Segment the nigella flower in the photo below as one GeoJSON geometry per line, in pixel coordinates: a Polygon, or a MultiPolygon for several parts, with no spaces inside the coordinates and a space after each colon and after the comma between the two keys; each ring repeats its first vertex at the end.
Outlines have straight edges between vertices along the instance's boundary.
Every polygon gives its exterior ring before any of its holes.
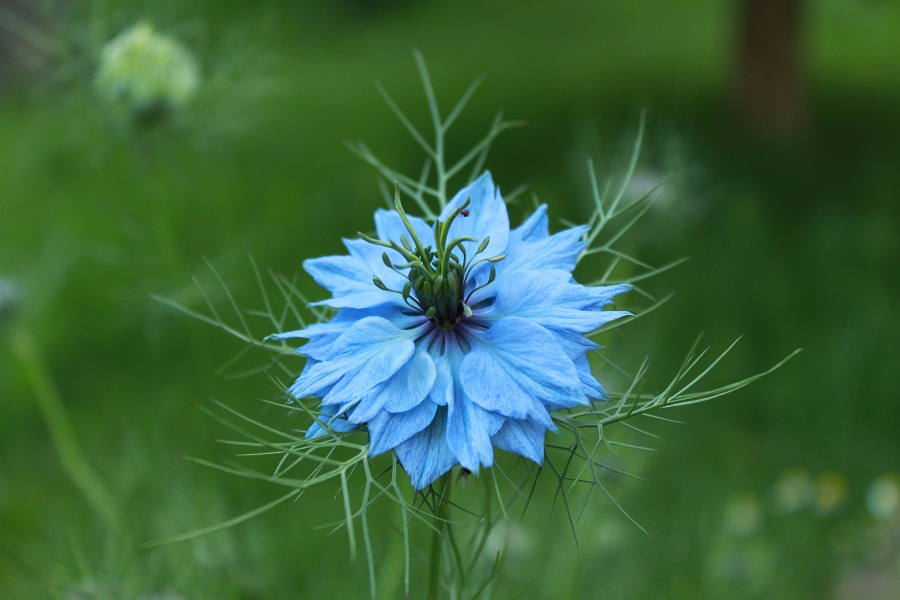
{"type": "MultiPolygon", "coordinates": [[[[472,473],[493,465],[495,447],[542,463],[545,433],[556,429],[549,412],[584,405],[606,396],[588,364],[587,353],[599,347],[584,335],[629,313],[602,309],[618,294],[631,289],[628,285],[597,287],[579,285],[572,276],[588,227],[574,227],[549,236],[546,206],[541,206],[519,227],[511,231],[506,206],[488,172],[454,196],[432,226],[405,213],[397,197],[394,211],[378,210],[375,214],[377,238],[343,240],[350,254],[306,260],[303,266],[333,297],[318,303],[339,309],[331,321],[275,337],[308,339],[298,351],[309,359],[290,391],[295,398],[321,397],[323,417],[336,432],[365,426],[370,434],[370,456],[393,450],[418,491],[458,464],[472,473]]],[[[308,431],[309,438],[325,432],[318,423],[308,431]]]]}

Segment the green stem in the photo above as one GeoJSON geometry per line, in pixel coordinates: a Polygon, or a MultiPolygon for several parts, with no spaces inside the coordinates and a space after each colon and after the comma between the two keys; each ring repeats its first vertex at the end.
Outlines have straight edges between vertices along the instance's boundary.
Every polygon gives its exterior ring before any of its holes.
{"type": "Polygon", "coordinates": [[[435,505],[434,533],[432,541],[431,561],[429,573],[428,598],[437,599],[440,595],[441,568],[443,560],[442,546],[449,529],[449,495],[451,488],[451,473],[446,473],[438,479],[436,486],[440,492],[435,505]]]}
{"type": "Polygon", "coordinates": [[[113,531],[120,531],[122,522],[119,510],[107,487],[88,461],[81,448],[62,400],[36,344],[24,326],[13,329],[11,337],[11,349],[23,366],[27,381],[32,388],[37,403],[46,422],[64,470],[72,480],[91,506],[113,531]]]}

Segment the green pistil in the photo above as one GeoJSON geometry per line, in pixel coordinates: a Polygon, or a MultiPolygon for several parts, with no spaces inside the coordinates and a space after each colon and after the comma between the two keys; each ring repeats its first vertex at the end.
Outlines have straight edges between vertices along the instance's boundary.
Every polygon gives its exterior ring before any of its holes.
{"type": "Polygon", "coordinates": [[[465,294],[466,282],[474,267],[484,262],[496,263],[504,259],[505,255],[474,260],[485,251],[490,242],[490,237],[484,237],[470,261],[463,243],[477,241],[470,237],[457,237],[448,242],[449,230],[453,222],[470,204],[470,199],[466,200],[443,221],[436,221],[433,228],[436,247],[424,246],[419,239],[402,206],[399,195],[399,187],[395,185],[394,207],[411,237],[401,236],[400,244],[375,239],[360,233],[361,238],[373,244],[392,249],[401,254],[407,262],[401,265],[393,264],[385,251],[382,257],[385,265],[406,277],[407,281],[402,290],[391,290],[376,276],[372,281],[379,289],[399,293],[408,305],[423,314],[443,331],[451,329],[464,318],[473,316],[471,308],[467,303],[473,293],[494,281],[496,273],[492,264],[487,282],[465,294]],[[453,252],[454,248],[459,251],[459,255],[453,252]],[[401,271],[408,268],[406,274],[401,271]]]}

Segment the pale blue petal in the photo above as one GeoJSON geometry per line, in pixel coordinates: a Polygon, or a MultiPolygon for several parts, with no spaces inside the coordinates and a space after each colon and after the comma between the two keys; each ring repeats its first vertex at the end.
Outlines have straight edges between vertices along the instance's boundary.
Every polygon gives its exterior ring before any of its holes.
{"type": "Polygon", "coordinates": [[[566,330],[581,334],[590,332],[613,320],[631,315],[624,311],[605,311],[601,308],[610,302],[614,295],[631,289],[628,285],[600,287],[585,286],[566,280],[567,273],[561,270],[541,271],[528,270],[517,273],[515,277],[506,279],[497,286],[495,303],[486,314],[493,318],[512,316],[524,317],[547,328],[566,330]]]}
{"type": "Polygon", "coordinates": [[[296,398],[319,395],[327,386],[332,387],[322,402],[328,404],[341,404],[361,398],[375,386],[392,376],[409,360],[413,353],[415,332],[401,330],[382,317],[368,317],[359,321],[356,326],[340,335],[331,347],[335,358],[317,363],[303,372],[290,390],[296,398]]]}
{"type": "Polygon", "coordinates": [[[356,259],[358,263],[366,265],[367,275],[371,284],[373,276],[377,276],[391,289],[400,289],[407,278],[390,268],[383,262],[383,255],[386,249],[380,246],[361,239],[343,239],[344,244],[351,256],[356,259]]]}
{"type": "Polygon", "coordinates": [[[423,401],[407,412],[399,413],[381,412],[367,424],[370,437],[369,455],[373,456],[383,453],[396,447],[424,429],[432,422],[438,407],[433,402],[423,401]]]}
{"type": "Polygon", "coordinates": [[[547,428],[531,420],[510,420],[506,421],[502,427],[491,439],[492,443],[499,448],[520,455],[533,461],[538,464],[542,463],[544,456],[544,441],[547,428]]]}
{"type": "Polygon", "coordinates": [[[350,308],[365,309],[385,303],[404,304],[399,294],[382,290],[374,285],[373,280],[375,276],[379,277],[389,289],[400,290],[405,282],[405,278],[385,265],[382,259],[383,248],[362,240],[352,240],[344,239],[344,243],[350,254],[349,256],[330,256],[306,260],[303,264],[305,270],[321,285],[332,292],[332,298],[313,303],[313,305],[324,305],[339,308],[350,308]]]}
{"type": "Polygon", "coordinates": [[[455,394],[455,378],[462,360],[462,353],[455,344],[440,354],[440,350],[444,343],[441,339],[434,345],[438,348],[432,349],[432,357],[436,370],[435,382],[430,395],[431,401],[440,406],[445,406],[452,402],[455,394]]]}
{"type": "Polygon", "coordinates": [[[509,220],[506,205],[494,184],[489,172],[485,172],[474,182],[457,193],[441,213],[439,219],[444,220],[469,197],[471,201],[468,216],[459,215],[455,219],[449,231],[448,241],[458,237],[472,237],[475,241],[465,245],[471,256],[485,237],[490,237],[490,242],[481,257],[490,257],[502,254],[506,249],[509,236],[509,220]]]}
{"type": "MultiPolygon", "coordinates": [[[[503,283],[517,279],[523,271],[532,271],[545,272],[552,271],[566,273],[566,279],[571,281],[571,272],[577,264],[578,258],[585,247],[584,234],[588,231],[587,227],[580,226],[568,229],[546,238],[532,241],[536,236],[535,231],[524,232],[530,237],[526,239],[517,237],[511,239],[506,252],[507,257],[495,265],[496,277],[494,283],[476,292],[472,297],[472,303],[477,303],[487,298],[500,295],[499,288],[503,283]]],[[[479,284],[487,277],[483,271],[479,284]]]]}
{"type": "MultiPolygon", "coordinates": [[[[401,242],[401,236],[405,236],[410,242],[414,243],[399,214],[393,210],[378,209],[375,213],[375,222],[378,239],[385,241],[401,242]]],[[[418,217],[407,215],[408,220],[423,246],[434,246],[433,229],[422,219],[418,217]]],[[[398,253],[393,253],[392,260],[396,255],[396,260],[405,262],[398,253]]]]}
{"type": "Polygon", "coordinates": [[[508,245],[508,258],[497,265],[498,277],[503,269],[511,271],[530,269],[542,270],[547,269],[559,269],[571,272],[577,264],[577,259],[588,243],[583,238],[590,229],[585,226],[576,226],[538,240],[533,232],[526,232],[528,237],[514,237],[516,243],[508,245]]]}
{"type": "Polygon", "coordinates": [[[446,408],[439,408],[436,413],[431,425],[397,446],[395,451],[402,466],[409,476],[412,484],[416,491],[423,489],[457,465],[458,461],[448,445],[446,436],[447,412],[446,408]]]}
{"type": "Polygon", "coordinates": [[[593,373],[587,355],[572,360],[575,365],[586,396],[593,401],[602,401],[607,399],[607,394],[601,385],[597,380],[593,373]]]}
{"type": "MultiPolygon", "coordinates": [[[[355,430],[357,426],[338,416],[324,412],[319,415],[319,419],[330,427],[332,431],[341,433],[348,432],[355,430]]],[[[314,438],[329,433],[317,420],[310,427],[304,436],[308,439],[314,438]]]]}
{"type": "MultiPolygon", "coordinates": [[[[560,330],[547,329],[555,338],[565,353],[573,362],[582,385],[582,391],[589,400],[606,400],[606,393],[594,377],[586,354],[591,351],[599,349],[600,345],[582,335],[560,330]]],[[[541,401],[550,410],[559,410],[572,407],[568,404],[558,405],[550,399],[541,401]]]]}
{"type": "Polygon", "coordinates": [[[349,256],[328,256],[319,258],[304,260],[303,265],[304,269],[312,276],[317,283],[330,291],[333,295],[332,299],[314,303],[318,305],[324,304],[331,306],[351,306],[355,308],[365,308],[393,300],[390,294],[374,286],[369,269],[354,258],[349,256]]]}
{"type": "Polygon", "coordinates": [[[408,411],[424,400],[431,390],[435,382],[436,376],[436,370],[432,357],[420,346],[406,366],[402,369],[386,383],[382,391],[387,397],[384,407],[388,412],[397,413],[408,411]]]}
{"type": "MultiPolygon", "coordinates": [[[[600,345],[581,335],[568,331],[552,329],[547,330],[553,334],[562,349],[573,362],[577,370],[584,394],[590,401],[600,401],[608,399],[606,393],[594,376],[587,356],[589,352],[600,349],[600,345]]],[[[559,410],[570,407],[563,405],[557,405],[550,401],[544,401],[545,406],[550,410],[559,410]]]]}
{"type": "Polygon", "coordinates": [[[311,340],[297,350],[301,354],[319,360],[327,360],[334,356],[332,345],[343,333],[354,326],[360,320],[369,316],[380,316],[391,322],[400,329],[412,329],[426,323],[427,319],[422,315],[411,315],[404,312],[402,307],[395,304],[385,304],[363,310],[346,308],[339,310],[329,322],[313,324],[303,329],[267,336],[271,339],[286,339],[303,338],[311,340]]]}
{"type": "Polygon", "coordinates": [[[495,322],[490,328],[471,337],[472,350],[463,360],[460,369],[460,380],[466,395],[483,408],[516,419],[524,419],[530,416],[550,427],[552,423],[542,401],[565,406],[573,406],[586,403],[579,377],[573,363],[560,347],[553,335],[540,326],[520,317],[511,317],[495,322]]]}
{"type": "Polygon", "coordinates": [[[435,366],[430,356],[424,348],[418,346],[410,359],[392,376],[375,387],[350,413],[349,420],[354,423],[365,423],[371,420],[381,411],[400,413],[411,410],[422,402],[428,395],[435,382],[436,373],[435,366]]]}
{"type": "Polygon", "coordinates": [[[590,291],[593,303],[587,307],[598,310],[612,303],[614,298],[619,295],[631,291],[634,287],[629,284],[615,284],[617,285],[599,286],[582,286],[590,291]]]}
{"type": "MultiPolygon", "coordinates": [[[[323,362],[312,358],[307,358],[299,376],[298,375],[298,380],[305,376],[323,362]]],[[[326,384],[317,392],[320,396],[325,395],[331,388],[333,384],[326,384]]],[[[332,411],[327,414],[334,414],[334,412],[332,411]]],[[[289,392],[294,386],[292,384],[292,388],[289,388],[289,392]]],[[[294,384],[296,386],[296,380],[294,384]]]]}
{"type": "Polygon", "coordinates": [[[550,333],[554,335],[560,346],[569,358],[573,360],[585,356],[588,352],[602,348],[599,344],[584,336],[570,331],[547,329],[550,333]]]}
{"type": "Polygon", "coordinates": [[[549,227],[546,204],[542,204],[536,208],[534,212],[528,217],[524,223],[510,232],[508,248],[512,251],[517,250],[521,242],[534,242],[542,240],[549,236],[549,227]]]}
{"type": "Polygon", "coordinates": [[[493,463],[493,451],[490,438],[502,425],[504,419],[500,416],[489,412],[473,402],[462,393],[458,393],[448,407],[447,443],[458,461],[464,468],[477,475],[481,466],[490,467],[493,463]]]}

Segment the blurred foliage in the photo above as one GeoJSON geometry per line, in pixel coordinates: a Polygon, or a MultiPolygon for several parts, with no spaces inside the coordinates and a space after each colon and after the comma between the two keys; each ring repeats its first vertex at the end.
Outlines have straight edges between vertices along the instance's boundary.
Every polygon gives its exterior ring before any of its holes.
{"type": "MultiPolygon", "coordinates": [[[[292,422],[254,398],[278,399],[278,389],[264,377],[230,379],[216,370],[242,348],[226,337],[148,300],[151,293],[197,303],[190,276],[210,277],[203,256],[223,275],[243,307],[258,303],[248,251],[261,266],[292,277],[311,298],[320,293],[300,269],[301,259],[340,251],[340,238],[367,226],[380,197],[373,172],[341,146],[342,139],[362,139],[402,171],[416,171],[420,155],[374,91],[377,77],[418,124],[427,122],[410,49],[419,47],[428,60],[439,98],[451,103],[480,72],[489,75],[449,143],[465,149],[485,131],[497,108],[530,124],[498,140],[488,164],[504,191],[525,183],[559,217],[579,222],[591,212],[583,156],[591,153],[601,174],[620,176],[642,107],[651,115],[641,173],[651,182],[673,172],[648,219],[626,241],[629,252],[657,265],[686,254],[692,259],[654,284],[677,295],[663,307],[608,341],[607,358],[634,369],[648,353],[659,384],[675,369],[700,329],[714,348],[745,336],[714,376],[724,383],[764,369],[799,345],[807,350],[784,369],[728,400],[680,413],[688,425],[659,424],[659,453],[624,452],[614,459],[649,482],[611,477],[609,489],[654,538],[648,539],[604,498],[593,498],[579,525],[584,559],[580,565],[567,525],[548,494],[502,532],[512,543],[498,590],[538,597],[787,597],[886,598],[900,574],[897,512],[871,511],[870,481],[896,481],[900,385],[892,366],[900,340],[895,290],[900,289],[900,112],[899,6],[870,0],[811,0],[803,44],[813,114],[808,135],[792,144],[772,144],[738,132],[730,116],[734,4],[723,0],[546,3],[280,2],[38,2],[30,46],[39,66],[0,87],[0,263],[4,299],[0,361],[0,598],[116,598],[129,597],[242,598],[339,597],[367,593],[363,562],[347,564],[346,538],[313,528],[340,519],[340,507],[328,490],[314,491],[247,524],[191,543],[138,552],[136,544],[223,520],[273,500],[280,492],[181,461],[178,456],[231,457],[232,449],[210,442],[224,431],[194,406],[210,396],[285,428],[292,422]],[[105,42],[142,20],[191,49],[200,64],[202,88],[178,118],[152,127],[132,127],[110,118],[92,92],[95,65],[105,42]],[[36,401],[34,382],[9,339],[29,335],[87,457],[120,506],[124,524],[117,529],[95,513],[65,472],[36,401]],[[810,489],[786,511],[777,490],[799,472],[810,489]],[[827,481],[845,490],[845,499],[825,511],[815,501],[827,481]]],[[[402,542],[386,522],[377,532],[380,592],[394,598],[402,588],[402,542]]]]}

